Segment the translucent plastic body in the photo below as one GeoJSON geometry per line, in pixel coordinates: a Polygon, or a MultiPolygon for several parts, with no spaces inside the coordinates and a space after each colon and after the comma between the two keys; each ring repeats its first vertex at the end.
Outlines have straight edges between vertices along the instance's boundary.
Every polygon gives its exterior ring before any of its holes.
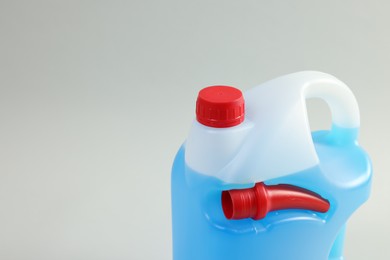
{"type": "Polygon", "coordinates": [[[323,260],[327,259],[338,260],[342,259],[342,246],[345,223],[352,213],[369,197],[371,169],[367,155],[354,143],[349,143],[341,145],[334,144],[328,132],[317,132],[313,134],[316,150],[320,159],[320,164],[310,169],[266,182],[267,184],[288,183],[309,189],[319,193],[330,201],[331,210],[323,214],[299,210],[290,210],[271,212],[265,219],[257,221],[251,219],[237,220],[227,220],[223,214],[221,206],[221,190],[244,187],[241,185],[227,184],[215,178],[203,175],[193,171],[187,167],[184,161],[185,145],[180,149],[175,160],[172,175],[173,243],[173,256],[175,260],[215,260],[219,259],[230,260],[323,260]]]}
{"type": "MultiPolygon", "coordinates": [[[[331,90],[336,85],[340,86],[341,92],[336,90],[316,91],[304,87],[295,89],[302,94],[289,96],[295,101],[285,103],[298,109],[289,114],[291,109],[278,109],[274,116],[286,116],[285,120],[268,118],[274,126],[273,130],[267,129],[267,120],[263,121],[257,112],[260,108],[251,97],[260,97],[260,89],[258,94],[248,91],[245,97],[249,102],[248,120],[237,127],[217,130],[202,127],[195,122],[187,141],[178,152],[173,165],[172,181],[173,260],[182,260],[339,260],[343,259],[342,254],[346,222],[353,212],[369,198],[372,170],[369,158],[357,143],[359,120],[357,104],[348,88],[327,75],[310,72],[276,80],[277,84],[293,82],[305,85],[305,77],[317,87],[324,83],[331,85],[331,90]],[[294,185],[315,192],[328,200],[330,204],[329,212],[322,213],[306,210],[290,209],[271,212],[263,219],[257,220],[250,219],[228,220],[223,213],[221,202],[222,191],[226,190],[253,187],[259,180],[268,185],[283,184],[294,185]],[[333,125],[331,131],[320,131],[311,133],[308,125],[304,99],[313,96],[324,98],[330,105],[333,117],[333,125]],[[256,155],[266,154],[265,146],[272,158],[266,162],[256,155]],[[279,125],[294,126],[289,134],[287,126],[280,130],[279,125]],[[288,162],[300,156],[305,157],[297,162],[288,162]],[[267,138],[262,141],[261,133],[268,133],[267,138]],[[266,144],[261,149],[257,146],[262,144],[266,144]],[[303,133],[296,139],[295,134],[303,133]],[[295,118],[300,123],[294,125],[295,118]],[[309,138],[305,135],[309,130],[309,138]],[[283,145],[287,150],[283,152],[283,145]]],[[[263,102],[271,104],[266,97],[263,102]]]]}
{"type": "MultiPolygon", "coordinates": [[[[306,109],[306,99],[316,97],[320,98],[327,102],[331,111],[333,124],[346,129],[357,129],[360,124],[358,105],[351,91],[343,82],[328,74],[311,71],[304,71],[283,76],[267,82],[244,92],[246,109],[245,121],[237,126],[223,129],[204,126],[194,120],[186,144],[185,162],[193,169],[205,175],[213,176],[227,183],[241,183],[258,182],[286,175],[312,167],[318,164],[319,160],[313,145],[306,109]]],[[[341,143],[345,139],[340,139],[341,143]]]]}

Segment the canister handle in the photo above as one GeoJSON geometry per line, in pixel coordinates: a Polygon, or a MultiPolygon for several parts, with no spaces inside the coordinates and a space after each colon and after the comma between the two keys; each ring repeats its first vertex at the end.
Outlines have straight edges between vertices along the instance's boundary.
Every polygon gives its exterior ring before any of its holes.
{"type": "Polygon", "coordinates": [[[318,165],[319,159],[314,145],[306,108],[306,98],[319,98],[324,100],[330,108],[332,116],[332,130],[325,136],[327,144],[338,145],[352,144],[356,141],[360,122],[359,109],[355,98],[351,90],[342,82],[329,74],[313,71],[302,71],[277,78],[244,92],[246,107],[246,117],[253,125],[236,155],[231,162],[218,172],[217,177],[229,183],[237,183],[260,182],[284,176],[310,168],[318,165]]]}
{"type": "Polygon", "coordinates": [[[332,125],[331,136],[336,143],[343,143],[351,141],[356,141],[358,133],[358,129],[360,126],[360,116],[358,104],[352,91],[341,81],[331,75],[319,72],[308,72],[302,75],[303,77],[307,77],[307,81],[302,87],[302,92],[305,99],[312,98],[319,98],[325,101],[328,105],[330,109],[332,117],[332,125]]]}

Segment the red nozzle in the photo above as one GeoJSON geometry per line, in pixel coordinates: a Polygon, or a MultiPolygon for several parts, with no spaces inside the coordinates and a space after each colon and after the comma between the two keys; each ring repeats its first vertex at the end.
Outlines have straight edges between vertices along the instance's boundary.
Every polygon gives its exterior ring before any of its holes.
{"type": "Polygon", "coordinates": [[[253,188],[243,189],[239,189],[223,191],[221,199],[223,211],[227,219],[237,219],[252,218],[256,220],[264,218],[268,212],[286,209],[303,209],[315,211],[323,213],[328,211],[330,207],[329,202],[316,193],[310,191],[296,186],[283,184],[268,186],[261,182],[256,184],[253,188]]]}

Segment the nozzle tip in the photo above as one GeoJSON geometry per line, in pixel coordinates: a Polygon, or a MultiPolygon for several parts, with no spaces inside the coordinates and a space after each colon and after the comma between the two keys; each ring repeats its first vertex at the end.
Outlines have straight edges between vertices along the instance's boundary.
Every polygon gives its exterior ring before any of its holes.
{"type": "Polygon", "coordinates": [[[229,191],[223,191],[222,194],[222,206],[224,214],[227,219],[232,219],[233,215],[233,202],[231,197],[229,191]]]}

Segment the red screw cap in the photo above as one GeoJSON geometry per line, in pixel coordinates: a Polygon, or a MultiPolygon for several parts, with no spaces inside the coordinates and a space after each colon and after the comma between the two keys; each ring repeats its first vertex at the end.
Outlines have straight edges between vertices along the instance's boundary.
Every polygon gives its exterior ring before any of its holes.
{"type": "Polygon", "coordinates": [[[228,86],[211,86],[203,89],[199,92],[196,104],[196,113],[197,121],[202,124],[210,127],[223,128],[235,126],[244,121],[245,108],[244,104],[244,100],[241,90],[228,86]]]}

